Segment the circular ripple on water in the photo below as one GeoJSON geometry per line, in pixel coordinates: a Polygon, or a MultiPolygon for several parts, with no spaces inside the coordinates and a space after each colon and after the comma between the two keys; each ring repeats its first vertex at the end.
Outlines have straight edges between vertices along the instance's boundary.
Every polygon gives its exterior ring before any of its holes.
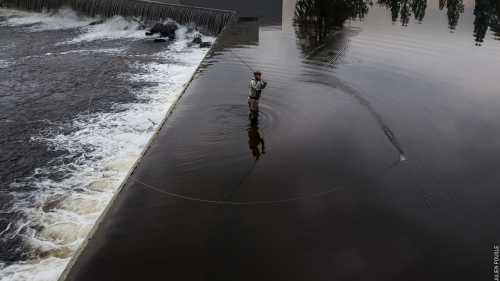
{"type": "Polygon", "coordinates": [[[443,186],[437,185],[423,185],[422,188],[422,192],[425,198],[428,205],[432,211],[441,216],[449,218],[453,218],[458,217],[461,213],[461,209],[457,202],[452,196],[443,186]]]}

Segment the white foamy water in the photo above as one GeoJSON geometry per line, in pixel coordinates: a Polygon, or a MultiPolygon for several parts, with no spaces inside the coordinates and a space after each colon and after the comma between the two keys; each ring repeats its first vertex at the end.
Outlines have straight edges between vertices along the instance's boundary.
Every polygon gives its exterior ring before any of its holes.
{"type": "Polygon", "coordinates": [[[24,12],[8,9],[0,10],[0,16],[5,16],[10,18],[3,24],[10,26],[28,26],[27,30],[31,32],[35,32],[47,30],[56,30],[69,29],[86,26],[96,19],[78,17],[78,15],[71,9],[67,7],[64,7],[54,12],[32,13],[24,12]]]}
{"type": "Polygon", "coordinates": [[[86,33],[78,37],[66,42],[66,44],[74,44],[87,41],[86,42],[98,40],[110,40],[115,39],[130,38],[143,39],[145,36],[145,32],[140,28],[141,24],[136,21],[130,21],[125,19],[121,16],[115,16],[104,23],[86,27],[86,33]]]}
{"type": "MultiPolygon", "coordinates": [[[[97,40],[108,40],[128,38],[137,39],[145,39],[145,31],[141,28],[141,24],[136,21],[130,21],[125,19],[121,16],[116,16],[107,20],[105,23],[86,27],[86,31],[84,34],[62,44],[77,44],[83,42],[89,42],[97,40]]],[[[176,23],[179,29],[176,32],[177,38],[186,39],[193,39],[193,36],[198,36],[202,35],[197,32],[187,34],[188,29],[187,28],[176,23]]],[[[187,41],[181,40],[176,43],[185,47],[187,41]]],[[[202,38],[203,41],[213,41],[213,38],[206,37],[202,38]]],[[[156,34],[149,38],[154,38],[158,37],[158,34],[156,34]]],[[[165,23],[169,22],[171,20],[167,20],[165,23]]]]}
{"type": "MultiPolygon", "coordinates": [[[[208,49],[188,48],[187,44],[194,35],[186,35],[187,28],[180,28],[177,34],[180,39],[169,46],[168,50],[153,55],[141,56],[128,56],[129,67],[140,71],[119,76],[124,80],[156,83],[156,87],[150,87],[134,92],[138,102],[123,104],[116,104],[111,112],[83,114],[65,123],[53,124],[57,129],[33,136],[31,141],[47,143],[54,149],[68,152],[64,157],[72,161],[54,161],[54,163],[66,163],[37,169],[33,175],[14,184],[12,190],[20,190],[28,184],[34,191],[11,192],[16,201],[12,209],[3,211],[21,214],[22,219],[10,223],[6,230],[0,228],[0,239],[8,241],[21,236],[28,246],[30,259],[8,265],[0,264],[0,280],[57,280],[73,254],[81,244],[153,134],[154,131],[178,96],[208,49]],[[62,180],[53,180],[48,176],[56,173],[64,175],[62,180]],[[69,127],[72,133],[64,134],[69,127]],[[164,65],[157,61],[169,61],[164,65]]],[[[86,28],[78,38],[68,38],[67,44],[89,40],[144,38],[144,31],[134,30],[140,26],[135,21],[128,21],[120,17],[115,17],[100,25],[86,28]]],[[[9,24],[33,24],[35,19],[41,19],[39,27],[29,27],[34,31],[47,30],[48,26],[54,27],[58,24],[68,26],[69,17],[48,20],[44,14],[26,14],[22,17],[9,20],[9,24]]],[[[111,57],[123,49],[105,49],[111,57]]],[[[75,18],[73,22],[75,28],[79,28],[82,20],[75,18]]],[[[46,56],[55,55],[47,52],[46,56]]],[[[0,60],[0,67],[4,62],[0,60]]]]}
{"type": "Polygon", "coordinates": [[[4,68],[8,67],[11,63],[9,61],[5,60],[0,60],[0,68],[4,68]]]}
{"type": "Polygon", "coordinates": [[[76,50],[64,52],[54,53],[46,53],[45,56],[54,55],[63,55],[75,53],[115,53],[119,53],[123,51],[123,49],[119,48],[108,48],[106,49],[97,49],[91,50],[93,49],[76,50]]]}

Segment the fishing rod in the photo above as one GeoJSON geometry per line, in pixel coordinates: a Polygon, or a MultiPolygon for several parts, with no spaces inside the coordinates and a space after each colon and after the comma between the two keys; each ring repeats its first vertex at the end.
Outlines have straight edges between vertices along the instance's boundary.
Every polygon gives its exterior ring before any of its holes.
{"type": "MultiPolygon", "coordinates": [[[[235,56],[244,64],[253,72],[256,72],[246,63],[237,55],[230,49],[228,47],[227,51],[228,50],[235,56]]],[[[221,45],[228,46],[230,45],[225,44],[221,44],[221,45]]]]}
{"type": "MultiPolygon", "coordinates": [[[[256,71],[255,71],[246,63],[236,54],[230,49],[228,48],[226,49],[229,51],[236,57],[244,64],[255,74],[256,71]]],[[[220,44],[224,46],[228,46],[230,45],[224,44],[220,44]]],[[[266,85],[267,83],[267,81],[263,80],[262,80],[266,85]]]]}
{"type": "Polygon", "coordinates": [[[243,63],[253,72],[255,72],[251,67],[242,60],[239,56],[235,54],[232,50],[228,49],[233,55],[234,55],[243,63]]]}

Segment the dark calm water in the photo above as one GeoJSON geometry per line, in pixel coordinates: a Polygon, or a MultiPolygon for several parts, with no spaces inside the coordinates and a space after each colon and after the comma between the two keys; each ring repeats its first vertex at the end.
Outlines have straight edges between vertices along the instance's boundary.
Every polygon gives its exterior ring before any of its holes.
{"type": "Polygon", "coordinates": [[[500,161],[500,95],[499,68],[500,64],[499,3],[494,1],[318,1],[257,1],[252,4],[179,0],[180,4],[239,10],[240,16],[221,37],[219,44],[180,101],[69,274],[67,280],[470,280],[490,280],[494,278],[494,247],[499,244],[500,161]],[[248,122],[246,98],[252,73],[234,54],[256,69],[263,71],[263,76],[269,83],[260,100],[261,113],[258,124],[248,122]]]}

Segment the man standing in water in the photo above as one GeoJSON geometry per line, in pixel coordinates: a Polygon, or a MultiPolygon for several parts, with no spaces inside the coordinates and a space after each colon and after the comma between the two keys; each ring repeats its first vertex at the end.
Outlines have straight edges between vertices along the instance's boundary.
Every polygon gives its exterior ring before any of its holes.
{"type": "Polygon", "coordinates": [[[250,81],[249,90],[249,94],[248,103],[250,108],[249,119],[253,121],[257,121],[259,110],[258,106],[259,104],[259,99],[261,95],[261,91],[266,87],[267,84],[268,83],[261,78],[262,73],[259,71],[255,71],[254,74],[254,78],[250,81]]]}

